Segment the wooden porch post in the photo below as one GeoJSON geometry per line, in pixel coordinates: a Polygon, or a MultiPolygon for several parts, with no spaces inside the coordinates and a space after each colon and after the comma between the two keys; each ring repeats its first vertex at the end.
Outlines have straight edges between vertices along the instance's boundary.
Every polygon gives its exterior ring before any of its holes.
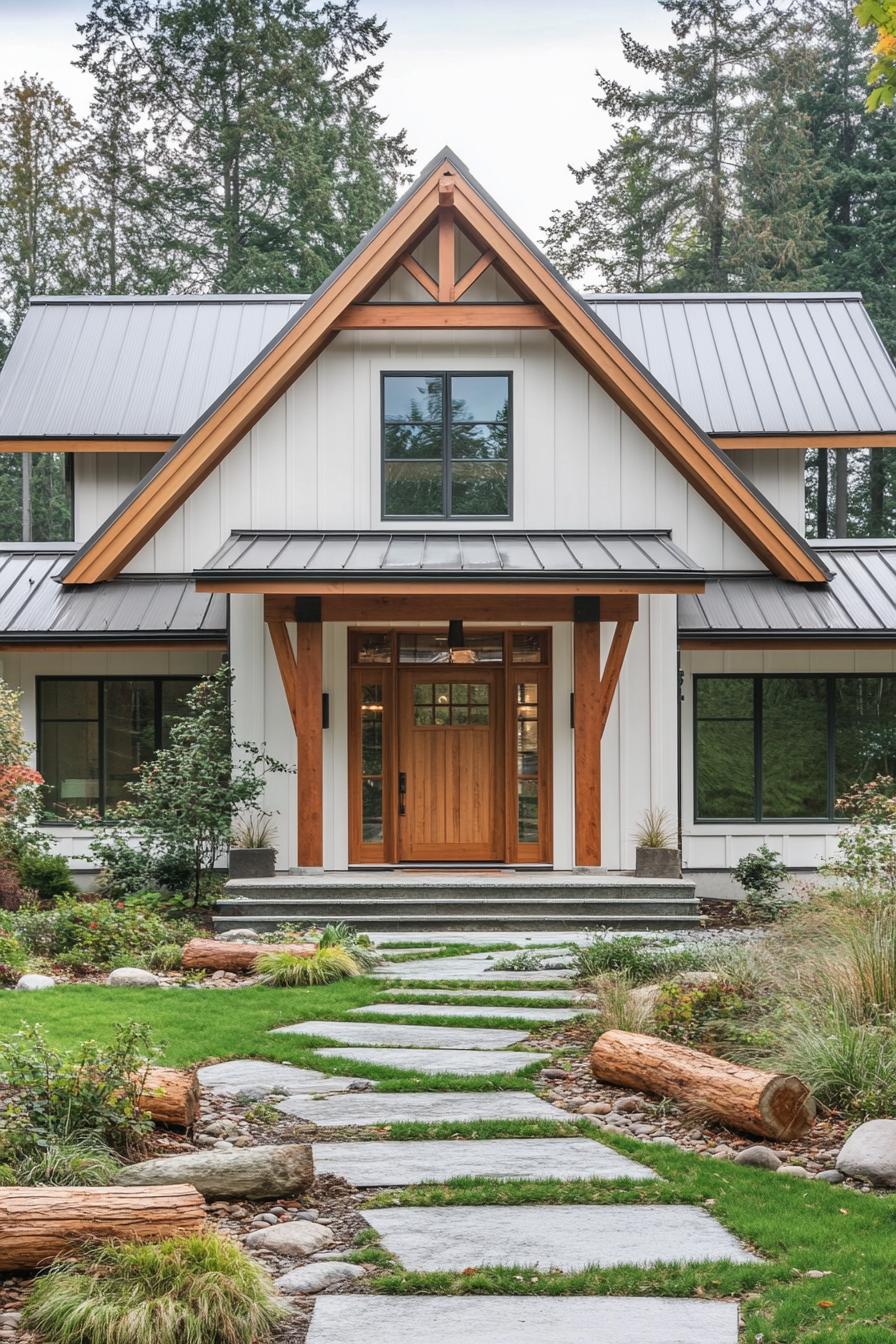
{"type": "Polygon", "coordinates": [[[601,733],[600,598],[576,598],[574,606],[574,749],[575,865],[582,867],[599,867],[601,855],[601,790],[600,767],[601,733]]]}
{"type": "Polygon", "coordinates": [[[318,868],[323,866],[323,731],[322,704],[322,625],[320,617],[320,599],[299,599],[296,603],[297,634],[296,659],[295,707],[298,783],[298,863],[300,867],[318,868]]]}

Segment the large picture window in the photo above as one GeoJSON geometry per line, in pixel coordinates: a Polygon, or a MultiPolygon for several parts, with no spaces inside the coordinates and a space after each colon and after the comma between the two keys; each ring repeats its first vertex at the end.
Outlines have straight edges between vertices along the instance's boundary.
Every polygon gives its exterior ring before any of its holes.
{"type": "Polygon", "coordinates": [[[0,453],[0,542],[63,542],[73,540],[73,482],[72,455],[60,452],[0,453]]]}
{"type": "Polygon", "coordinates": [[[838,820],[836,801],[852,788],[881,774],[896,774],[896,675],[822,675],[808,674],[772,676],[695,676],[695,814],[698,821],[838,820]]]}
{"type": "Polygon", "coordinates": [[[78,809],[93,808],[103,814],[127,796],[126,786],[133,778],[135,769],[149,760],[158,748],[167,745],[171,720],[183,711],[184,698],[198,679],[172,678],[38,678],[37,766],[48,787],[47,807],[61,819],[78,809]]]}
{"type": "Polygon", "coordinates": [[[383,514],[385,518],[510,517],[511,412],[511,378],[509,374],[403,374],[383,374],[382,398],[383,488],[383,514]]]}

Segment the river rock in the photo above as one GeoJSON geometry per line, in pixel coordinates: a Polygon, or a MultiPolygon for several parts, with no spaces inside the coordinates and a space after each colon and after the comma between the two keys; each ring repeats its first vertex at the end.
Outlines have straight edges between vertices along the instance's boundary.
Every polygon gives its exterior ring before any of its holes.
{"type": "Polygon", "coordinates": [[[866,1181],[875,1186],[896,1188],[896,1119],[875,1119],[862,1124],[848,1137],[837,1158],[836,1167],[843,1175],[866,1181]]]}
{"type": "Polygon", "coordinates": [[[737,1164],[745,1165],[772,1170],[778,1170],[782,1165],[781,1160],[774,1151],[763,1145],[753,1145],[740,1151],[734,1159],[737,1164]]]}
{"type": "Polygon", "coordinates": [[[152,1159],[125,1167],[117,1174],[116,1183],[120,1185],[148,1185],[191,1184],[207,1198],[222,1199],[246,1198],[256,1200],[291,1196],[308,1188],[313,1180],[312,1148],[306,1144],[261,1145],[250,1149],[223,1149],[152,1159]]]}
{"type": "Polygon", "coordinates": [[[30,991],[36,991],[55,987],[56,981],[54,977],[46,975],[34,973],[27,973],[20,977],[15,986],[15,990],[30,991]]]}
{"type": "Polygon", "coordinates": [[[268,1251],[285,1256],[304,1256],[331,1245],[335,1238],[331,1229],[320,1223],[298,1220],[261,1228],[248,1234],[245,1239],[245,1245],[253,1250],[268,1251]]]}
{"type": "Polygon", "coordinates": [[[137,987],[158,987],[160,983],[159,978],[154,974],[141,968],[121,967],[112,971],[107,978],[107,985],[112,986],[137,987]]]}
{"type": "Polygon", "coordinates": [[[317,1293],[325,1289],[344,1285],[356,1279],[363,1278],[365,1271],[359,1266],[347,1263],[330,1262],[311,1264],[292,1270],[276,1280],[276,1286],[283,1292],[309,1295],[317,1293]]]}

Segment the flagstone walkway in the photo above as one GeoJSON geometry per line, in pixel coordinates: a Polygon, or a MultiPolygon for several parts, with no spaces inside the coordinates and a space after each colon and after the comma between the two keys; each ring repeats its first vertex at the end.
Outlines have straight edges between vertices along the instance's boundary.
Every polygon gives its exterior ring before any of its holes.
{"type": "MultiPolygon", "coordinates": [[[[406,1271],[461,1271],[474,1267],[506,1267],[575,1272],[585,1268],[728,1262],[751,1264],[757,1258],[704,1208],[667,1204],[502,1203],[361,1208],[361,1214],[406,1271]]],[[[466,1344],[473,1337],[495,1344],[629,1344],[738,1344],[737,1304],[704,1300],[606,1297],[418,1297],[334,1294],[317,1299],[307,1344],[339,1344],[362,1335],[366,1344],[466,1344]]],[[[550,1060],[544,1053],[519,1048],[528,1040],[528,1024],[567,1020],[583,1010],[570,992],[520,989],[490,994],[484,980],[494,959],[483,954],[400,963],[381,972],[390,979],[477,979],[475,994],[490,1000],[483,1006],[452,1004],[449,992],[422,986],[413,993],[425,1002],[391,1000],[352,1010],[366,1021],[308,1021],[276,1030],[338,1043],[315,1049],[320,1057],[391,1066],[415,1076],[430,1074],[489,1077],[550,1060]],[[470,1027],[466,1020],[479,1017],[519,1023],[519,1029],[470,1027]],[[380,1017],[457,1019],[457,1026],[374,1020],[380,1017]],[[561,997],[570,1007],[543,1007],[542,999],[561,997]],[[509,995],[529,1005],[519,1008],[504,1001],[509,995]]],[[[361,1189],[391,1188],[456,1179],[657,1182],[653,1169],[619,1154],[595,1137],[328,1142],[325,1131],[313,1151],[317,1171],[342,1177],[361,1189]]],[[[380,1126],[402,1121],[437,1123],[483,1120],[569,1120],[569,1114],[527,1091],[387,1091],[343,1078],[315,1088],[303,1076],[291,1084],[289,1067],[246,1061],[203,1070],[203,1082],[215,1087],[257,1086],[278,1082],[280,1112],[315,1122],[322,1130],[380,1126]]],[[[494,978],[543,981],[562,972],[496,972],[494,978]]]]}

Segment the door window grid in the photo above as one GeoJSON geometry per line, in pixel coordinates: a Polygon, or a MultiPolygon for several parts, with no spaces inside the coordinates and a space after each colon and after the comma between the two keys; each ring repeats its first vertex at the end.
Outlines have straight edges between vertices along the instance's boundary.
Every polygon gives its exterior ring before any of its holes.
{"type": "Polygon", "coordinates": [[[515,731],[517,786],[517,836],[519,844],[537,844],[539,840],[539,786],[540,780],[538,702],[538,683],[521,683],[516,684],[515,703],[515,731]]]}
{"type": "Polygon", "coordinates": [[[413,685],[414,727],[477,727],[488,726],[490,718],[490,688],[488,683],[451,682],[447,683],[420,682],[413,685]]]}
{"type": "Polygon", "coordinates": [[[360,718],[361,752],[361,819],[362,841],[366,844],[381,844],[384,838],[383,808],[384,790],[383,708],[383,684],[370,682],[361,686],[360,718]]]}

